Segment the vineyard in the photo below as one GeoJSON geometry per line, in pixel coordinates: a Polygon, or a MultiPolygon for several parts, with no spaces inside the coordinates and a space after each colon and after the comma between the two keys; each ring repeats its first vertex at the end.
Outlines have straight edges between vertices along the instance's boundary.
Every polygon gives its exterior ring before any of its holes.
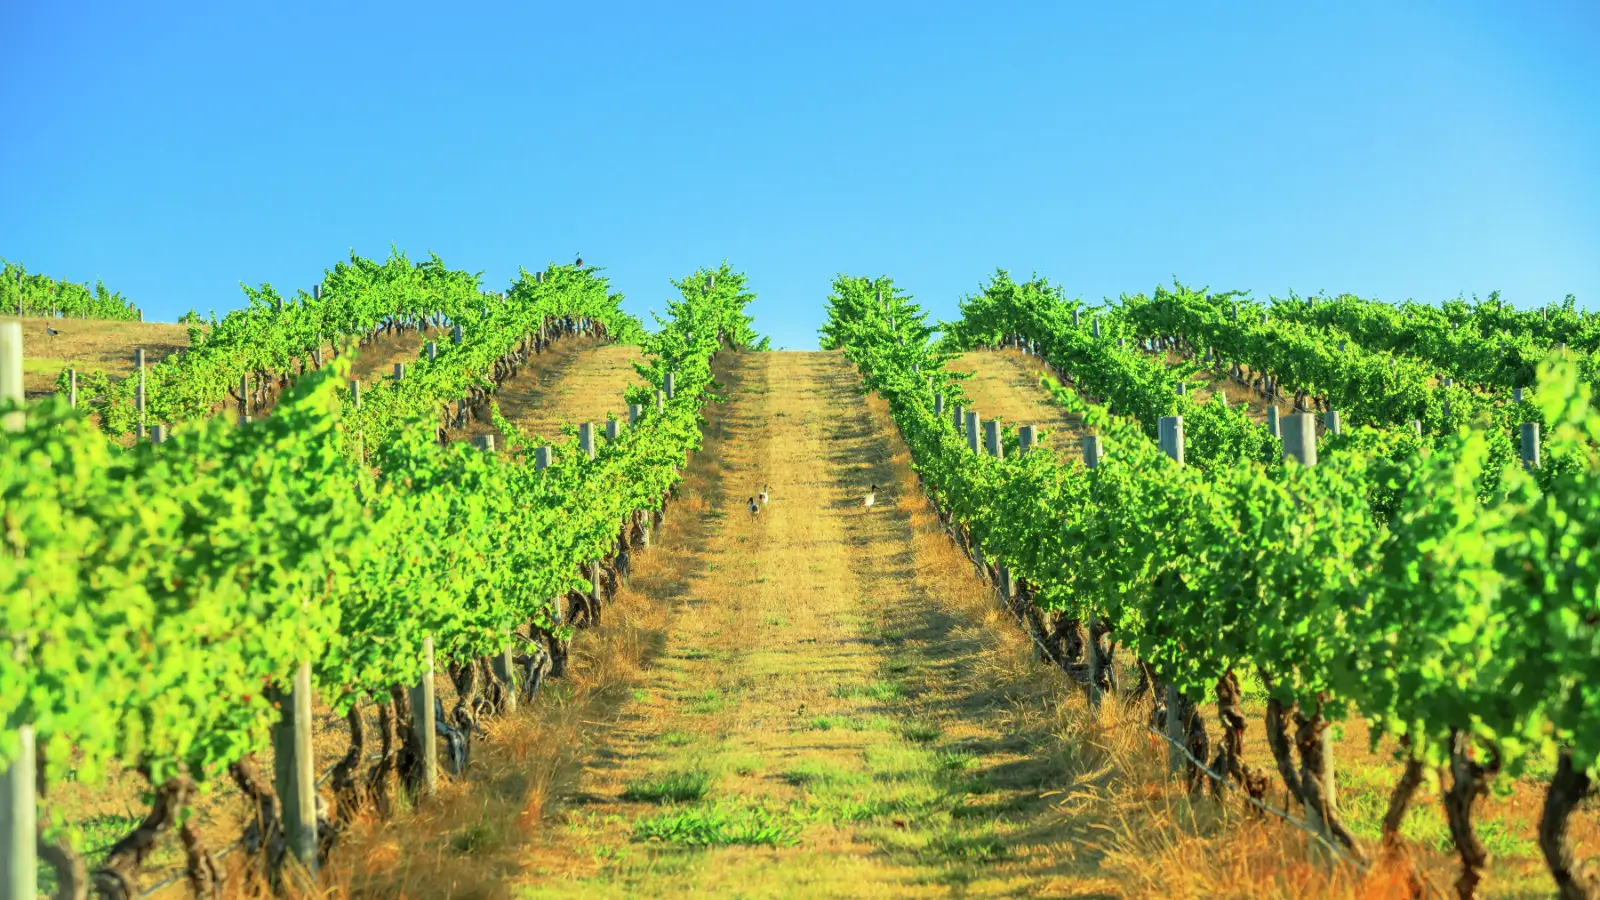
{"type": "MultiPolygon", "coordinates": [[[[0,495],[5,496],[4,629],[16,652],[0,657],[2,897],[739,895],[812,896],[1599,896],[1600,656],[1600,323],[1572,303],[1529,313],[1499,302],[1393,306],[1348,296],[1257,301],[1178,285],[1090,307],[1043,280],[996,275],[948,322],[935,322],[888,278],[838,277],[828,297],[819,353],[771,352],[753,330],[747,278],[725,265],[683,277],[653,329],[632,318],[595,268],[552,265],[490,292],[476,275],[394,252],[384,263],[351,256],[305,293],[246,287],[246,307],[192,326],[182,347],[120,370],[61,368],[52,393],[22,400],[22,331],[0,323],[0,495]]],[[[41,279],[7,263],[0,302],[45,321],[140,318],[120,296],[41,279]]]]}

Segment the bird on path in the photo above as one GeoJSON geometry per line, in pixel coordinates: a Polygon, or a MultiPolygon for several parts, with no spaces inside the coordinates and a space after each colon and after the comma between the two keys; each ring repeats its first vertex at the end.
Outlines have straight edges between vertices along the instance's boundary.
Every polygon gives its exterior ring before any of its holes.
{"type": "Polygon", "coordinates": [[[872,507],[875,501],[875,496],[876,486],[872,485],[870,488],[863,501],[863,507],[869,509],[872,507]]]}
{"type": "Polygon", "coordinates": [[[59,335],[60,333],[59,331],[47,325],[47,334],[52,337],[59,335]]]}
{"type": "Polygon", "coordinates": [[[770,485],[764,485],[763,489],[758,496],[760,504],[764,506],[768,503],[769,497],[768,491],[770,490],[770,485]]]}
{"type": "Polygon", "coordinates": [[[748,498],[748,506],[751,516],[754,517],[760,512],[760,507],[757,503],[755,497],[748,498]]]}

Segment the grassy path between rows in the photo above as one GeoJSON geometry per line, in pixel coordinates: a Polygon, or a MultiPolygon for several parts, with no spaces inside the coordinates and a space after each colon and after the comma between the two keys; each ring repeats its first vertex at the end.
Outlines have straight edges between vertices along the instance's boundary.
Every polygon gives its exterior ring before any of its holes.
{"type": "Polygon", "coordinates": [[[968,567],[938,533],[912,525],[922,499],[901,494],[907,472],[862,398],[848,363],[834,353],[768,353],[740,356],[726,378],[730,398],[718,424],[720,492],[686,499],[705,524],[704,541],[657,660],[597,738],[549,831],[529,851],[518,896],[677,896],[698,891],[723,896],[909,896],[1058,894],[1068,886],[1089,887],[1078,868],[1094,862],[1071,844],[1072,824],[1053,809],[1051,795],[1067,785],[1058,743],[1038,710],[1061,686],[1050,672],[1030,667],[1022,647],[1004,643],[968,567]],[[753,518],[744,502],[769,483],[771,503],[753,518]],[[867,511],[860,500],[875,482],[879,501],[867,511]]]}

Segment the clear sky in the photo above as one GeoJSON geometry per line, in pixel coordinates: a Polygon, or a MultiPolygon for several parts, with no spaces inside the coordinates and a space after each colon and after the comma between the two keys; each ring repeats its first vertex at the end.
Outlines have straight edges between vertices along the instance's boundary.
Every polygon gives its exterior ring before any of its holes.
{"type": "Polygon", "coordinates": [[[502,288],[517,268],[573,258],[604,267],[635,313],[662,308],[670,278],[726,258],[751,277],[758,326],[777,346],[813,348],[829,281],[837,273],[889,275],[942,315],[997,267],[1045,275],[1090,300],[1172,280],[1270,294],[1350,291],[1377,298],[1434,300],[1498,289],[1519,306],[1577,297],[1600,309],[1600,2],[906,3],[519,3],[495,4],[151,3],[3,0],[0,5],[0,256],[72,281],[100,277],[162,319],[240,305],[239,281],[303,289],[350,250],[381,257],[392,243],[416,257],[430,251],[502,288]]]}

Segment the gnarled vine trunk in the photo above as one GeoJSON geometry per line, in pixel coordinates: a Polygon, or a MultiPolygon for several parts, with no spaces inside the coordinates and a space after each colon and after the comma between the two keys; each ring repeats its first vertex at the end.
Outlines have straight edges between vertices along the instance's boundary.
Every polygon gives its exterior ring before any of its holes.
{"type": "Polygon", "coordinates": [[[1463,867],[1455,885],[1459,898],[1470,900],[1475,896],[1488,860],[1487,849],[1476,834],[1472,818],[1472,808],[1477,800],[1487,794],[1490,781],[1499,769],[1498,754],[1491,750],[1489,765],[1480,765],[1476,760],[1471,734],[1453,729],[1450,765],[1452,781],[1443,798],[1447,822],[1463,867]]]}
{"type": "Polygon", "coordinates": [[[349,825],[361,804],[361,792],[356,780],[356,775],[363,760],[365,749],[365,729],[359,699],[351,704],[346,719],[350,733],[350,743],[346,754],[334,768],[331,779],[337,806],[336,823],[341,830],[349,825]]]}
{"type": "Polygon", "coordinates": [[[1593,860],[1581,864],[1576,861],[1574,849],[1568,839],[1568,825],[1571,813],[1583,800],[1594,792],[1595,786],[1586,772],[1576,769],[1569,748],[1561,752],[1556,771],[1551,781],[1539,824],[1539,843],[1557,887],[1560,900],[1600,900],[1600,865],[1593,860]]]}
{"type": "Polygon", "coordinates": [[[193,781],[185,774],[179,774],[157,787],[151,810],[134,830],[116,842],[108,853],[105,863],[94,872],[93,883],[97,895],[108,900],[131,900],[138,895],[136,876],[140,867],[153,850],[162,832],[172,829],[193,790],[193,781]]]}

